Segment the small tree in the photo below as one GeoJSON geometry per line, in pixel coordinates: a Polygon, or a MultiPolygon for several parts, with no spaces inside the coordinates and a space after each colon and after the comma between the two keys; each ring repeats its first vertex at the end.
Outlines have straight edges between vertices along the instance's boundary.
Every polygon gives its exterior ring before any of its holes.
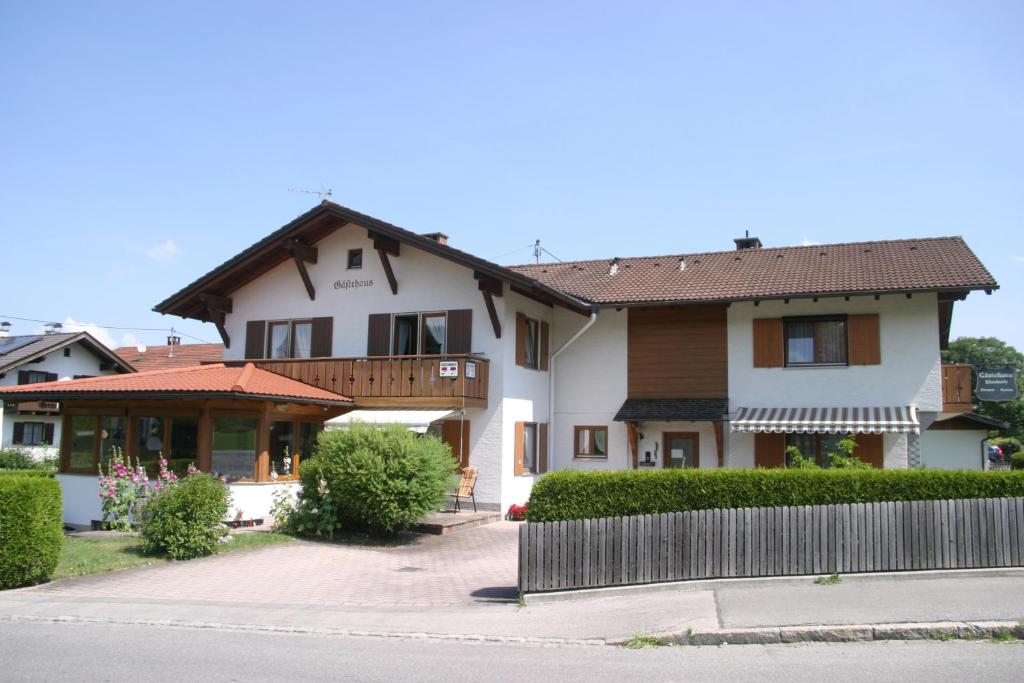
{"type": "Polygon", "coordinates": [[[837,442],[835,450],[826,454],[829,460],[830,467],[834,469],[871,469],[871,465],[861,460],[855,456],[854,452],[857,446],[856,442],[852,436],[848,436],[837,442]]]}

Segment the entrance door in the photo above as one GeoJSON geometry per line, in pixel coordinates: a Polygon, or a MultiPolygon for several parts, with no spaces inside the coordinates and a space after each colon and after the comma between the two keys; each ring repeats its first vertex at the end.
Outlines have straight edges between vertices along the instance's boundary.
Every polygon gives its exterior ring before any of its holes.
{"type": "Polygon", "coordinates": [[[663,466],[667,468],[699,468],[699,434],[695,432],[664,432],[663,437],[663,466]]]}

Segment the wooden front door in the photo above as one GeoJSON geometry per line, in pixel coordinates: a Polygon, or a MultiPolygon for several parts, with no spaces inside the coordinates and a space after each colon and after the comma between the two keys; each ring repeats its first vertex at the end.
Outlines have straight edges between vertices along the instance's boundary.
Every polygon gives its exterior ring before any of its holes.
{"type": "Polygon", "coordinates": [[[663,467],[668,468],[699,468],[699,434],[695,432],[664,432],[663,437],[663,467]]]}
{"type": "Polygon", "coordinates": [[[460,470],[469,465],[470,455],[470,420],[450,419],[442,422],[441,438],[451,449],[454,458],[458,461],[460,470]]]}

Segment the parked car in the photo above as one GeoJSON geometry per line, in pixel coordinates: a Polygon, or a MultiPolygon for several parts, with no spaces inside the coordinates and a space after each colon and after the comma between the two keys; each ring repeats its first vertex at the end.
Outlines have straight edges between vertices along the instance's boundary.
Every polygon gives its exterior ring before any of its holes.
{"type": "Polygon", "coordinates": [[[990,444],[987,447],[988,459],[991,464],[996,465],[1006,464],[1007,459],[1002,449],[996,445],[990,444]]]}

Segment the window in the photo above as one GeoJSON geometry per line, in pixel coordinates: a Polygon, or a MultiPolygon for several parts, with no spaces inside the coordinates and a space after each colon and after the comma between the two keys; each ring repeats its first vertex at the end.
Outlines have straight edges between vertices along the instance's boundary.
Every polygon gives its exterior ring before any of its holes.
{"type": "Polygon", "coordinates": [[[574,453],[576,458],[607,458],[607,427],[601,426],[576,426],[574,430],[575,434],[574,438],[575,448],[574,453]]]}
{"type": "Polygon", "coordinates": [[[351,270],[354,269],[361,269],[362,265],[363,252],[362,249],[349,249],[347,257],[347,269],[351,270]]]}
{"type": "Polygon", "coordinates": [[[311,358],[312,346],[312,320],[297,320],[295,321],[274,321],[269,323],[267,338],[267,357],[272,359],[285,358],[311,358]]]}
{"type": "Polygon", "coordinates": [[[159,471],[159,460],[164,451],[164,425],[165,419],[161,417],[139,417],[136,421],[135,450],[134,454],[140,464],[144,466],[149,476],[156,476],[159,471]]]}
{"type": "Polygon", "coordinates": [[[549,322],[531,318],[521,313],[516,313],[516,364],[522,367],[544,371],[548,370],[549,322]]]}
{"type": "Polygon", "coordinates": [[[70,347],[66,347],[63,349],[63,353],[64,357],[71,357],[71,349],[70,347]]]}
{"type": "Polygon", "coordinates": [[[198,419],[194,417],[136,417],[135,449],[133,454],[145,468],[148,475],[154,478],[159,472],[159,459],[162,457],[168,461],[168,469],[179,475],[185,475],[190,464],[198,464],[198,419]]]}
{"type": "Polygon", "coordinates": [[[124,453],[126,445],[126,418],[118,416],[104,416],[99,418],[99,456],[101,464],[105,464],[116,449],[124,453]]]}
{"type": "Polygon", "coordinates": [[[233,417],[216,417],[213,421],[213,443],[211,467],[215,475],[224,477],[229,481],[252,481],[255,477],[257,431],[259,422],[257,418],[233,417]]]}
{"type": "Polygon", "coordinates": [[[398,314],[394,315],[392,342],[392,351],[394,355],[442,354],[446,353],[447,322],[447,313],[426,313],[398,314]]]}
{"type": "Polygon", "coordinates": [[[42,371],[29,370],[19,372],[19,384],[29,384],[42,383],[55,380],[58,378],[55,374],[42,371]]]}
{"type": "Polygon", "coordinates": [[[40,422],[22,422],[15,423],[13,443],[19,445],[42,445],[49,444],[52,437],[52,431],[49,439],[47,436],[47,424],[40,422]]]}
{"type": "Polygon", "coordinates": [[[69,419],[71,431],[68,455],[68,469],[72,471],[82,471],[95,474],[95,454],[97,423],[97,418],[93,416],[73,416],[69,419]]]}
{"type": "Polygon", "coordinates": [[[523,442],[522,465],[527,472],[537,472],[538,465],[537,452],[537,424],[533,423],[525,423],[523,426],[523,442]]]}
{"type": "Polygon", "coordinates": [[[539,350],[538,349],[539,336],[538,331],[539,325],[537,320],[528,318],[526,322],[526,335],[524,344],[525,360],[526,367],[534,368],[538,367],[539,350]]]}
{"type": "Polygon", "coordinates": [[[273,421],[270,427],[269,451],[271,478],[276,474],[278,479],[288,479],[293,478],[295,471],[294,463],[296,451],[295,436],[295,423],[290,421],[273,421]]]}
{"type": "Polygon", "coordinates": [[[186,473],[189,465],[198,465],[198,418],[192,417],[168,417],[169,426],[166,430],[169,447],[169,469],[180,476],[186,473]]]}
{"type": "MultiPolygon", "coordinates": [[[[786,433],[785,438],[785,444],[787,452],[792,446],[796,448],[802,456],[814,462],[825,469],[831,466],[829,455],[837,450],[838,443],[849,435],[821,433],[786,433]]],[[[792,466],[790,453],[786,452],[786,467],[792,466]]]]}
{"type": "Polygon", "coordinates": [[[847,321],[844,317],[788,318],[784,320],[785,340],[786,366],[847,365],[847,321]]]}

